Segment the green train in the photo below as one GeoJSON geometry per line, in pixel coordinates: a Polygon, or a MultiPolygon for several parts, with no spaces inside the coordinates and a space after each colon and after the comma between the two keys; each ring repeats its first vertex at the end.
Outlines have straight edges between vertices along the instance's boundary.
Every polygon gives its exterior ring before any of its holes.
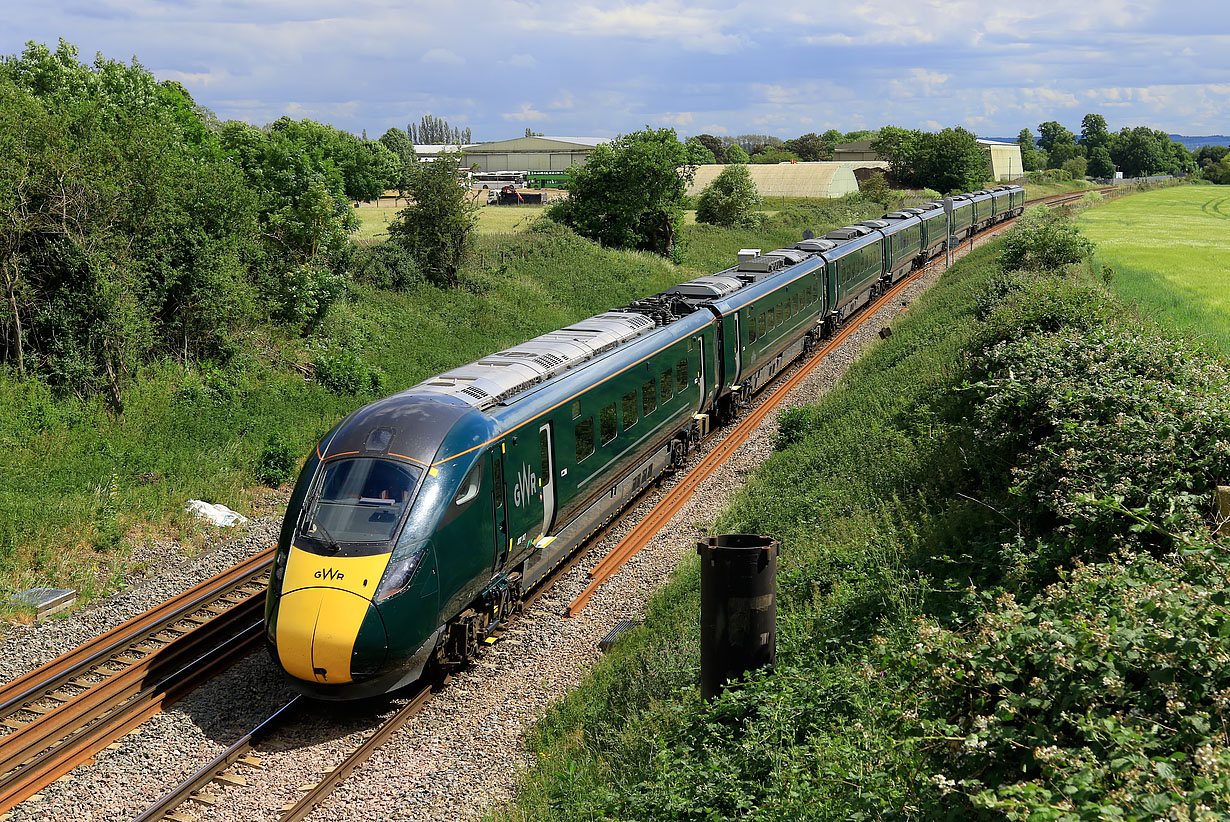
{"type": "Polygon", "coordinates": [[[716,421],[728,420],[781,370],[840,326],[851,314],[957,240],[1023,212],[1024,189],[1008,186],[952,198],[952,233],[941,203],[896,212],[763,254],[742,255],[739,264],[458,367],[351,413],[324,437],[306,462],[290,500],[277,547],[266,607],[267,639],[272,657],[301,692],[323,699],[345,699],[387,693],[417,680],[427,665],[457,666],[472,658],[492,629],[517,609],[521,598],[659,476],[679,466],[716,421]]]}

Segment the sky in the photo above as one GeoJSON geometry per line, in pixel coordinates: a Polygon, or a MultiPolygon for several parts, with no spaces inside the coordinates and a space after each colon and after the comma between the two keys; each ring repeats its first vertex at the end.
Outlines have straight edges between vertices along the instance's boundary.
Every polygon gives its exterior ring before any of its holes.
{"type": "Polygon", "coordinates": [[[17,54],[32,40],[54,47],[61,37],[78,48],[83,59],[137,60],[161,80],[176,80],[218,117],[262,125],[280,117],[309,118],[373,137],[431,114],[472,130],[475,142],[520,137],[527,128],[547,135],[608,137],[647,126],[675,128],[681,135],[763,133],[786,138],[833,128],[846,132],[888,124],[928,130],[960,125],[984,137],[1009,137],[1055,119],[1077,132],[1084,113],[1101,113],[1112,130],[1141,125],[1187,135],[1230,134],[1230,20],[1225,0],[842,0],[776,0],[752,2],[634,2],[456,0],[450,3],[383,0],[281,0],[201,2],[192,0],[0,0],[0,54],[17,54]]]}

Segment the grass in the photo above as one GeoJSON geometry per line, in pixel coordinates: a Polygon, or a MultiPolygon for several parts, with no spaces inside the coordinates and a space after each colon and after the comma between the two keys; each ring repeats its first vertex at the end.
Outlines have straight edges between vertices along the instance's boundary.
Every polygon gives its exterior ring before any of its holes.
{"type": "Polygon", "coordinates": [[[1029,183],[1024,184],[1027,199],[1031,200],[1063,193],[1086,190],[1093,188],[1092,184],[1086,181],[1071,181],[1067,182],[1029,183]]]}
{"type": "Polygon", "coordinates": [[[1097,243],[1097,258],[1100,264],[1114,268],[1113,290],[1123,299],[1137,305],[1141,313],[1155,320],[1175,327],[1182,333],[1208,341],[1225,353],[1230,353],[1230,294],[1227,290],[1227,273],[1230,269],[1230,188],[1193,185],[1167,188],[1126,197],[1085,212],[1078,220],[1083,232],[1097,243]]]}

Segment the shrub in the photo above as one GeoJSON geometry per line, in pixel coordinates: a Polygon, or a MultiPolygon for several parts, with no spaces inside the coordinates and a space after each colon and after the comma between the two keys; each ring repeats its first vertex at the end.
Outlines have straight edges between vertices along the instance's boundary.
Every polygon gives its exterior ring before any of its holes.
{"type": "Polygon", "coordinates": [[[282,483],[292,478],[297,467],[299,454],[282,434],[274,434],[269,437],[254,466],[254,475],[258,481],[271,487],[276,488],[282,483]]]}
{"type": "Polygon", "coordinates": [[[1032,209],[1008,236],[1005,242],[1001,263],[1005,269],[1053,270],[1088,259],[1092,254],[1095,245],[1082,235],[1070,217],[1059,213],[1039,213],[1032,209]]]}
{"type": "Polygon", "coordinates": [[[415,258],[425,277],[436,286],[449,287],[457,284],[461,265],[471,249],[476,228],[475,207],[469,200],[467,192],[458,182],[458,156],[445,154],[416,172],[410,181],[409,194],[414,202],[398,214],[388,229],[390,240],[400,245],[415,258]]]}
{"type": "Polygon", "coordinates": [[[352,263],[352,275],[355,281],[381,288],[402,291],[407,290],[421,278],[421,271],[415,257],[398,243],[386,242],[358,250],[352,263]]]}
{"type": "Polygon", "coordinates": [[[318,324],[334,301],[345,293],[346,277],[323,266],[312,263],[303,263],[271,278],[269,289],[273,317],[301,332],[318,324]]]}
{"type": "Polygon", "coordinates": [[[316,347],[312,362],[317,381],[334,392],[344,394],[380,393],[384,387],[385,377],[383,370],[367,363],[361,355],[353,349],[333,343],[326,343],[316,347]]]}
{"type": "Polygon", "coordinates": [[[761,203],[761,199],[745,165],[729,165],[703,190],[698,199],[696,216],[697,222],[727,227],[754,227],[758,222],[754,209],[761,203]]]}

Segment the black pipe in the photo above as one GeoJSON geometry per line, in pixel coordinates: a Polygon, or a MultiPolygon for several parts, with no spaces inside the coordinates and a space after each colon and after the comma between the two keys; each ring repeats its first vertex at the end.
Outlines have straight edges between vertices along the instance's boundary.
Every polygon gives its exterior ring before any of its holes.
{"type": "Polygon", "coordinates": [[[739,678],[746,672],[767,666],[772,668],[776,661],[776,583],[777,561],[780,545],[776,539],[765,535],[729,534],[709,538],[696,544],[701,559],[701,695],[707,701],[716,696],[728,681],[739,678]]]}

